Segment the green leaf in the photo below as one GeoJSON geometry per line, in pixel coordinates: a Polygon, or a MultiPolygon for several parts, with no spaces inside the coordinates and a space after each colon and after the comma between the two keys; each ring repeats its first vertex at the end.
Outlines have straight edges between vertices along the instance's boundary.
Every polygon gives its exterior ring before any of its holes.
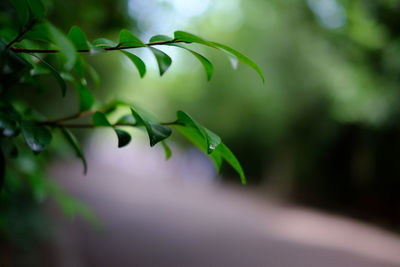
{"type": "Polygon", "coordinates": [[[139,72],[141,78],[143,78],[145,76],[146,72],[146,67],[144,62],[137,56],[131,53],[124,51],[120,50],[121,54],[122,53],[129,58],[132,62],[137,68],[139,72]]]}
{"type": "Polygon", "coordinates": [[[79,98],[80,108],[80,112],[90,110],[94,103],[94,98],[90,91],[88,89],[84,84],[77,82],[74,83],[74,84],[77,90],[79,98]]]}
{"type": "Polygon", "coordinates": [[[174,34],[175,40],[183,41],[189,43],[197,43],[212,47],[215,47],[212,43],[200,37],[190,33],[182,31],[175,31],[174,34]]]}
{"type": "MultiPolygon", "coordinates": [[[[220,171],[223,159],[227,162],[237,171],[240,176],[242,184],[246,184],[246,180],[244,172],[239,162],[234,155],[229,149],[226,145],[221,142],[212,153],[208,155],[213,162],[218,172],[220,171]]],[[[187,127],[182,125],[176,124],[178,125],[174,125],[174,128],[187,139],[204,152],[207,153],[206,147],[207,143],[203,136],[201,136],[197,130],[192,127],[187,127]]]]}
{"type": "Polygon", "coordinates": [[[48,28],[46,24],[42,23],[40,24],[35,24],[31,30],[24,34],[26,35],[22,36],[26,39],[44,42],[48,43],[52,42],[51,38],[50,37],[48,28]]]}
{"type": "Polygon", "coordinates": [[[16,10],[18,15],[19,20],[23,26],[27,24],[29,20],[30,15],[29,14],[29,7],[26,0],[10,0],[11,3],[16,10]]]}
{"type": "Polygon", "coordinates": [[[190,117],[189,115],[182,111],[178,111],[177,114],[177,118],[176,123],[183,125],[187,127],[191,127],[195,129],[198,134],[205,140],[205,146],[206,144],[205,151],[209,154],[211,154],[215,149],[221,142],[221,141],[220,137],[209,130],[202,126],[190,117]]]}
{"type": "Polygon", "coordinates": [[[178,44],[170,44],[170,46],[175,46],[184,49],[188,51],[198,59],[202,65],[205,71],[207,76],[207,79],[209,82],[213,74],[214,68],[211,62],[206,58],[200,54],[190,49],[189,49],[182,45],[178,44]]]}
{"type": "Polygon", "coordinates": [[[165,35],[156,35],[152,37],[151,37],[149,42],[152,43],[156,42],[160,42],[173,41],[173,38],[170,37],[165,35]]]}
{"type": "Polygon", "coordinates": [[[95,47],[103,48],[116,47],[117,45],[118,44],[108,39],[104,38],[98,38],[92,42],[92,45],[95,47]]]}
{"type": "Polygon", "coordinates": [[[62,94],[63,98],[66,94],[66,84],[64,80],[60,75],[55,68],[45,61],[41,59],[42,58],[36,56],[32,54],[31,55],[37,58],[51,73],[54,76],[58,83],[61,89],[62,94]]]}
{"type": "Polygon", "coordinates": [[[65,138],[74,150],[78,158],[79,157],[81,160],[83,165],[84,171],[85,176],[87,172],[87,162],[82,149],[81,146],[76,138],[70,131],[63,127],[60,128],[60,129],[65,138]]]}
{"type": "Polygon", "coordinates": [[[125,29],[124,29],[120,31],[119,38],[119,42],[118,46],[131,47],[131,46],[138,47],[145,47],[146,45],[137,37],[132,33],[129,31],[125,29]]]}
{"type": "Polygon", "coordinates": [[[214,48],[218,49],[228,54],[229,57],[235,56],[240,62],[251,67],[252,68],[258,73],[264,84],[265,80],[265,79],[263,74],[260,68],[249,58],[238,51],[232,48],[222,44],[214,42],[211,42],[204,39],[193,34],[181,31],[177,31],[174,33],[175,39],[176,40],[178,40],[183,41],[189,43],[197,43],[205,45],[214,48]]]}
{"type": "Polygon", "coordinates": [[[47,23],[48,30],[50,34],[51,39],[53,42],[59,49],[63,58],[64,66],[67,70],[71,70],[73,67],[75,63],[77,56],[77,54],[73,43],[57,28],[50,23],[47,23]]]}
{"type": "Polygon", "coordinates": [[[245,175],[243,170],[239,162],[235,156],[230,150],[224,143],[222,143],[217,147],[216,152],[217,152],[221,155],[223,159],[229,163],[239,174],[241,179],[242,184],[244,185],[247,183],[245,175]]]}
{"type": "Polygon", "coordinates": [[[149,47],[153,53],[157,61],[159,69],[160,75],[161,76],[165,73],[172,63],[172,59],[165,53],[162,51],[152,47],[149,47]]]}
{"type": "Polygon", "coordinates": [[[172,153],[170,147],[165,143],[167,142],[163,141],[161,143],[165,152],[166,161],[167,160],[172,156],[172,153]]]}
{"type": "Polygon", "coordinates": [[[89,50],[90,48],[88,44],[88,42],[84,34],[81,29],[77,26],[76,25],[72,27],[69,32],[68,37],[73,43],[74,44],[76,49],[79,50],[89,50]]]}
{"type": "Polygon", "coordinates": [[[46,12],[46,10],[45,6],[41,0],[29,0],[26,2],[28,2],[33,19],[34,18],[38,20],[42,20],[45,16],[46,12]]]}
{"type": "Polygon", "coordinates": [[[131,112],[138,126],[143,126],[146,128],[150,141],[150,146],[154,146],[154,145],[170,136],[172,132],[170,128],[166,126],[159,124],[155,124],[148,121],[143,118],[137,111],[132,108],[131,107],[131,112]]]}
{"type": "Polygon", "coordinates": [[[35,122],[29,121],[22,121],[21,123],[21,127],[23,135],[25,139],[25,140],[34,153],[37,154],[42,151],[50,144],[52,137],[51,133],[46,127],[33,123],[35,122]]]}
{"type": "Polygon", "coordinates": [[[127,132],[119,129],[115,129],[116,135],[117,133],[118,141],[118,148],[124,147],[125,146],[129,144],[131,140],[131,135],[127,132]]]}
{"type": "Polygon", "coordinates": [[[108,120],[104,114],[98,111],[96,111],[93,115],[93,124],[96,126],[111,126],[111,125],[108,120]]]}
{"type": "Polygon", "coordinates": [[[219,154],[214,152],[210,154],[207,153],[207,143],[205,139],[201,136],[195,128],[182,126],[183,125],[174,125],[175,129],[188,140],[205,153],[211,158],[218,172],[220,171],[222,163],[222,158],[219,154]]]}
{"type": "Polygon", "coordinates": [[[264,84],[265,80],[264,76],[261,70],[256,63],[254,63],[251,59],[234,49],[225,45],[219,43],[213,42],[211,42],[212,44],[220,49],[222,49],[232,54],[242,63],[254,69],[254,70],[259,74],[264,84]]]}

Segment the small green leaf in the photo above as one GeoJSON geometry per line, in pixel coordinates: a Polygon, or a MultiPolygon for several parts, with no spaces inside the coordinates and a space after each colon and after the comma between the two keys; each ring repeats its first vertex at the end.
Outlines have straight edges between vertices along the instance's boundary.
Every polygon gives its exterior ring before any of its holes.
{"type": "Polygon", "coordinates": [[[173,38],[170,37],[165,35],[156,35],[152,37],[151,37],[149,42],[152,43],[158,42],[162,42],[173,41],[173,38]]]}
{"type": "Polygon", "coordinates": [[[61,89],[62,94],[63,98],[66,94],[66,84],[64,80],[60,75],[55,68],[45,61],[41,59],[42,58],[36,56],[32,54],[32,56],[36,57],[51,73],[54,76],[58,83],[61,89]]]}
{"type": "Polygon", "coordinates": [[[29,7],[26,0],[11,0],[10,2],[16,10],[18,15],[19,20],[23,26],[27,24],[29,20],[29,7]]]}
{"type": "Polygon", "coordinates": [[[137,56],[131,53],[124,51],[120,50],[121,54],[122,53],[129,58],[132,62],[137,68],[139,72],[141,78],[143,78],[145,76],[146,72],[146,66],[144,62],[137,56]]]}
{"type": "Polygon", "coordinates": [[[58,47],[63,57],[64,66],[67,70],[71,70],[73,67],[75,63],[77,56],[77,54],[73,43],[57,28],[50,23],[47,23],[48,31],[49,31],[52,42],[58,47]]]}
{"type": "Polygon", "coordinates": [[[103,48],[116,47],[117,45],[118,44],[108,39],[104,38],[98,38],[92,42],[92,45],[95,47],[103,48]]]}
{"type": "Polygon", "coordinates": [[[170,136],[172,132],[170,128],[166,126],[152,123],[146,120],[136,111],[132,108],[131,107],[131,112],[138,126],[143,126],[146,128],[150,141],[150,146],[154,146],[154,145],[170,136]]]}
{"type": "Polygon", "coordinates": [[[195,128],[190,127],[186,127],[178,124],[179,125],[174,125],[174,128],[182,135],[188,140],[205,153],[210,157],[214,164],[218,172],[220,171],[222,163],[222,158],[219,153],[214,152],[210,154],[207,153],[207,143],[205,139],[199,133],[195,128]]]}
{"type": "Polygon", "coordinates": [[[21,123],[21,127],[23,135],[25,139],[25,140],[34,153],[37,154],[42,151],[50,144],[52,137],[51,133],[46,127],[33,123],[35,122],[29,121],[22,121],[21,123]]]}
{"type": "Polygon", "coordinates": [[[235,156],[225,144],[222,143],[217,147],[216,152],[217,152],[221,155],[223,159],[229,163],[239,174],[241,179],[242,184],[244,185],[247,183],[245,175],[243,170],[239,162],[235,156]]]}
{"type": "Polygon", "coordinates": [[[167,142],[163,141],[161,143],[165,152],[166,161],[167,160],[172,156],[172,153],[170,147],[165,143],[167,142]]]}
{"type": "Polygon", "coordinates": [[[165,73],[172,63],[172,59],[165,53],[162,51],[152,47],[149,47],[153,53],[157,61],[159,69],[160,75],[161,76],[165,73]]]}
{"type": "Polygon", "coordinates": [[[265,79],[263,74],[261,70],[256,63],[254,63],[251,59],[234,49],[225,45],[219,43],[211,42],[212,44],[220,49],[224,50],[235,56],[240,62],[254,69],[259,75],[264,83],[265,81],[265,79]]]}
{"type": "Polygon", "coordinates": [[[125,146],[129,144],[131,140],[131,135],[127,132],[119,129],[115,129],[116,135],[117,133],[118,141],[118,148],[124,147],[125,146]]]}
{"type": "Polygon", "coordinates": [[[189,49],[182,45],[178,44],[170,44],[171,46],[175,46],[186,50],[188,51],[198,59],[202,65],[205,71],[207,76],[207,80],[210,81],[211,77],[212,77],[214,68],[211,62],[206,58],[200,54],[190,49],[189,49]]]}
{"type": "Polygon", "coordinates": [[[89,50],[90,48],[88,44],[88,42],[84,34],[81,29],[77,26],[76,25],[72,27],[69,32],[68,37],[73,43],[74,44],[76,49],[79,50],[89,50]]]}
{"type": "Polygon", "coordinates": [[[175,40],[183,41],[189,43],[197,43],[212,47],[215,47],[212,43],[200,37],[190,33],[182,31],[175,31],[174,34],[175,40]]]}
{"type": "Polygon", "coordinates": [[[90,91],[88,89],[84,84],[77,82],[74,83],[78,93],[80,106],[80,110],[81,112],[85,111],[90,110],[94,103],[94,98],[90,91]]]}
{"type": "Polygon", "coordinates": [[[96,111],[93,115],[93,124],[96,126],[111,126],[111,125],[108,120],[104,114],[98,111],[96,111]]]}
{"type": "Polygon", "coordinates": [[[87,172],[87,163],[82,149],[81,146],[76,138],[70,131],[63,127],[60,128],[60,129],[66,139],[71,146],[74,150],[78,158],[79,157],[81,160],[83,165],[84,171],[85,176],[87,172]]]}
{"type": "Polygon", "coordinates": [[[119,38],[119,42],[118,46],[131,47],[131,46],[138,47],[145,47],[146,45],[137,37],[132,33],[129,31],[125,29],[124,29],[120,31],[119,38]]]}
{"type": "Polygon", "coordinates": [[[45,16],[46,12],[46,10],[45,6],[41,0],[29,0],[26,2],[28,2],[33,19],[34,18],[38,20],[42,20],[45,16]]]}
{"type": "Polygon", "coordinates": [[[200,136],[206,141],[206,145],[205,150],[210,155],[221,142],[221,138],[209,130],[202,126],[190,117],[189,115],[182,111],[178,111],[177,114],[177,119],[176,123],[183,125],[187,127],[191,127],[195,129],[200,136]]]}

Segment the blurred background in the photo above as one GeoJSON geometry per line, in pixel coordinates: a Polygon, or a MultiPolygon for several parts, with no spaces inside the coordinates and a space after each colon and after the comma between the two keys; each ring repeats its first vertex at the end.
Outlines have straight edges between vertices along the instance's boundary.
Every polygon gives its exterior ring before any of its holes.
{"type": "MultiPolygon", "coordinates": [[[[79,131],[90,159],[88,182],[97,183],[90,173],[107,164],[129,175],[153,181],[145,189],[133,191],[144,198],[157,190],[157,183],[185,184],[188,179],[195,187],[207,184],[205,192],[229,187],[239,196],[257,196],[262,203],[284,202],[342,216],[383,228],[391,232],[390,236],[396,237],[400,230],[400,201],[398,191],[400,187],[400,26],[400,1],[396,0],[245,0],[108,0],[62,1],[47,1],[49,20],[66,32],[73,25],[80,25],[90,41],[99,37],[117,39],[120,28],[127,28],[146,41],[155,34],[173,35],[174,30],[182,30],[198,34],[206,39],[226,44],[246,54],[260,66],[266,78],[264,85],[255,72],[242,64],[234,71],[225,57],[211,49],[197,47],[216,66],[213,78],[208,82],[199,62],[189,54],[171,47],[159,47],[173,58],[173,64],[163,77],[159,77],[156,62],[151,53],[145,49],[137,51],[147,64],[148,73],[142,80],[131,63],[113,52],[86,58],[98,71],[102,79],[101,88],[93,93],[104,103],[116,98],[131,102],[149,110],[163,121],[174,120],[176,110],[185,110],[206,127],[218,133],[239,159],[247,175],[248,187],[240,187],[240,178],[226,165],[221,174],[216,174],[211,163],[194,148],[178,138],[173,139],[173,159],[166,162],[160,159],[160,151],[157,147],[149,152],[139,144],[148,143],[145,135],[134,136],[132,146],[114,153],[103,151],[104,143],[112,138],[110,133],[79,131]],[[137,165],[124,161],[118,153],[135,162],[146,162],[137,165]]],[[[66,156],[61,156],[50,173],[83,199],[98,208],[100,202],[92,197],[97,187],[87,182],[86,186],[74,185],[71,181],[81,180],[79,164],[59,162],[68,161],[66,156]]],[[[58,92],[44,92],[55,101],[46,101],[40,108],[43,113],[55,112],[66,115],[76,104],[76,97],[71,90],[67,100],[58,99],[58,92]]],[[[105,184],[103,194],[120,195],[123,186],[105,184]]],[[[177,195],[190,189],[178,186],[177,195]]],[[[191,201],[189,193],[181,202],[191,201]]]]}

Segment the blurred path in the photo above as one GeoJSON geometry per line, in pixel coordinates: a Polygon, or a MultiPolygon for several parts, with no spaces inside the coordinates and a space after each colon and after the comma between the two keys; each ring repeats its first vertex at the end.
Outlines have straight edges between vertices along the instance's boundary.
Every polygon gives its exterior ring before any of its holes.
{"type": "Polygon", "coordinates": [[[175,153],[171,162],[164,162],[162,151],[148,150],[139,145],[116,151],[105,145],[103,147],[89,148],[89,174],[85,177],[81,175],[82,169],[79,162],[63,163],[54,167],[50,172],[56,177],[70,190],[93,206],[104,224],[106,230],[100,234],[80,221],[60,223],[60,233],[57,243],[61,266],[94,266],[98,267],[123,266],[180,266],[184,267],[225,266],[312,267],[333,266],[370,267],[400,266],[400,239],[385,231],[353,221],[308,210],[284,206],[256,197],[249,188],[223,186],[212,180],[213,173],[208,168],[208,164],[195,157],[175,153]],[[194,171],[190,179],[186,179],[190,170],[194,171]]]}

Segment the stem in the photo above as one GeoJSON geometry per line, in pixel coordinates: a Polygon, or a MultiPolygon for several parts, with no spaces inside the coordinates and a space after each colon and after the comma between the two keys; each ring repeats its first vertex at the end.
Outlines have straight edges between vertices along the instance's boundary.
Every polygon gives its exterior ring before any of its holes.
{"type": "MultiPolygon", "coordinates": [[[[55,49],[30,49],[14,47],[9,48],[14,52],[19,53],[56,53],[60,52],[59,50],[55,49]]],[[[170,40],[172,41],[167,41],[153,42],[145,44],[145,46],[165,45],[169,44],[178,43],[180,43],[184,41],[176,40],[170,40]]],[[[130,49],[144,47],[142,46],[118,46],[114,47],[110,47],[102,48],[107,51],[120,50],[130,49]]],[[[77,50],[77,52],[82,53],[86,53],[91,51],[88,49],[80,49],[82,50],[77,50]]],[[[14,42],[14,41],[7,45],[7,47],[11,46],[14,42]]]]}
{"type": "Polygon", "coordinates": [[[59,123],[49,123],[45,122],[47,123],[42,123],[42,125],[47,125],[52,127],[56,127],[75,128],[88,128],[107,127],[113,127],[124,126],[137,127],[137,125],[136,124],[124,123],[119,123],[108,126],[98,126],[91,124],[77,124],[65,123],[67,124],[59,123]]]}
{"type": "Polygon", "coordinates": [[[7,50],[8,49],[11,48],[11,51],[12,49],[15,53],[15,47],[10,47],[15,43],[20,41],[20,40],[23,36],[24,35],[30,30],[31,30],[35,23],[32,23],[28,24],[26,28],[18,34],[16,38],[14,38],[11,42],[6,45],[7,50]]]}
{"type": "Polygon", "coordinates": [[[80,112],[76,114],[71,115],[61,118],[54,120],[53,120],[42,122],[42,124],[50,125],[54,124],[58,124],[60,122],[71,120],[72,120],[86,116],[93,115],[94,112],[92,111],[87,111],[85,112],[80,112]]]}

